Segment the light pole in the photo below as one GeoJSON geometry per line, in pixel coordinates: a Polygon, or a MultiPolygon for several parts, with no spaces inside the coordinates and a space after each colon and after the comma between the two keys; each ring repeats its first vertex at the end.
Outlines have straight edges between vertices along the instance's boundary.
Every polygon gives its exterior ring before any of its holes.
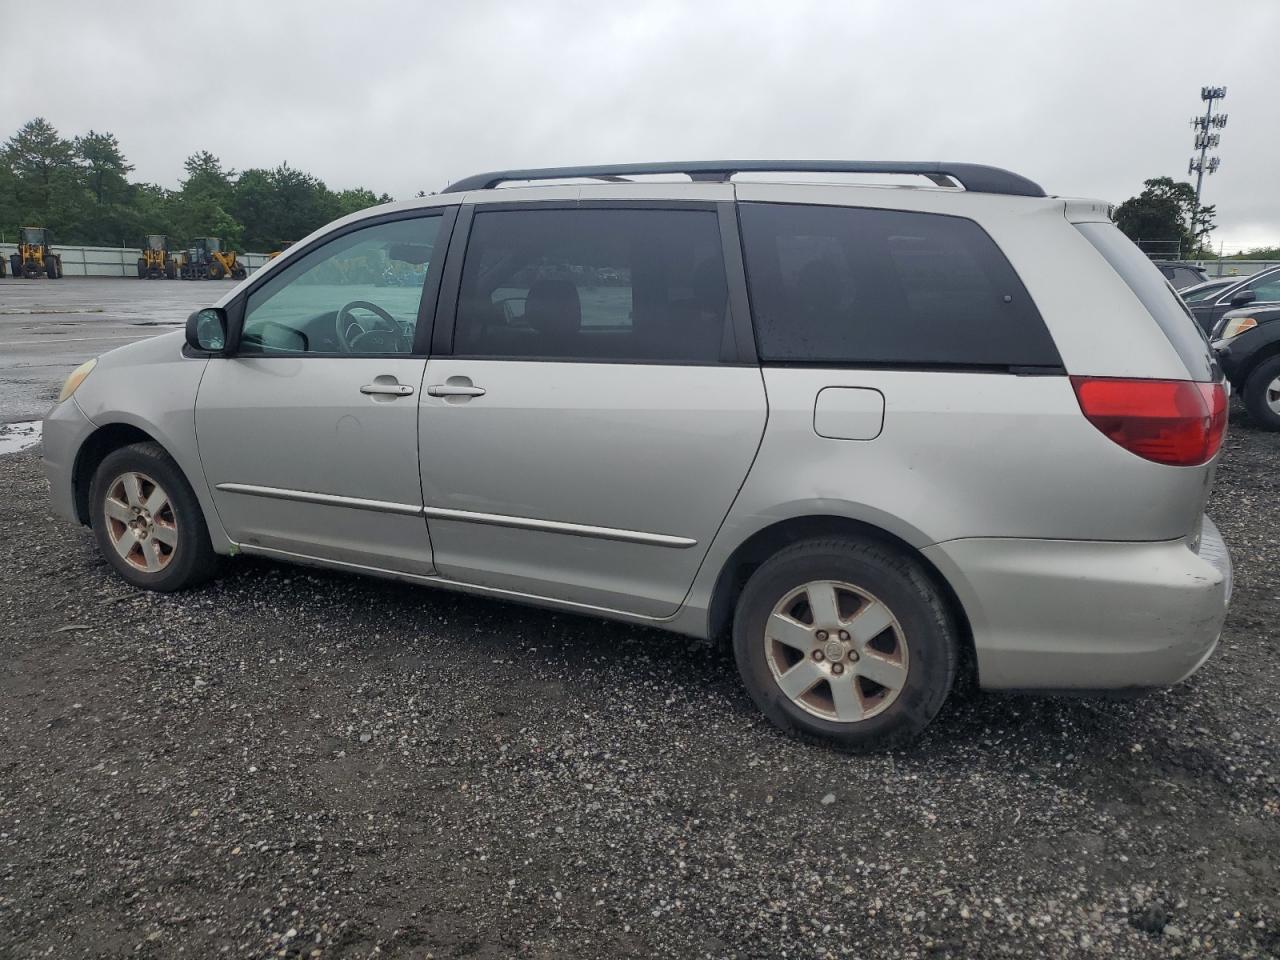
{"type": "Polygon", "coordinates": [[[1201,207],[1202,184],[1205,172],[1212,174],[1219,168],[1220,161],[1217,156],[1207,157],[1208,149],[1217,148],[1220,142],[1220,135],[1217,131],[1225,127],[1228,118],[1226,113],[1213,114],[1214,102],[1226,97],[1226,86],[1206,86],[1201,88],[1201,98],[1206,104],[1205,114],[1192,118],[1191,125],[1195,133],[1194,147],[1199,150],[1199,158],[1193,157],[1189,160],[1188,175],[1196,172],[1195,203],[1192,226],[1193,240],[1201,207]]]}

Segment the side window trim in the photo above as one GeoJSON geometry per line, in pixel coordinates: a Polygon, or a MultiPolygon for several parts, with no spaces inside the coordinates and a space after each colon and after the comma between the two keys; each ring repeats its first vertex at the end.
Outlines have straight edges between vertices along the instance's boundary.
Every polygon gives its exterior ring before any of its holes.
{"type": "MultiPolygon", "coordinates": [[[[285,271],[308,254],[342,237],[367,228],[406,220],[442,217],[436,243],[444,239],[446,247],[450,245],[459,207],[453,204],[440,207],[425,207],[372,216],[353,222],[342,228],[324,234],[304,247],[290,248],[288,262],[266,276],[255,275],[249,286],[226,306],[229,324],[233,331],[234,343],[239,344],[249,297],[279,273],[285,271]]],[[[429,329],[439,293],[442,270],[429,271],[419,305],[412,353],[381,354],[373,353],[359,355],[370,358],[421,358],[426,356],[426,346],[430,341],[430,330],[423,331],[424,323],[429,329]]],[[[244,354],[254,359],[287,358],[334,358],[335,354],[292,352],[244,354]]],[[[241,356],[238,348],[232,356],[241,356]]]]}
{"type": "MultiPolygon", "coordinates": [[[[625,210],[698,210],[716,213],[729,297],[730,322],[736,347],[736,359],[698,365],[717,366],[758,364],[753,333],[736,211],[736,202],[732,200],[591,200],[519,201],[461,205],[453,229],[441,277],[430,345],[430,356],[453,356],[463,265],[476,212],[594,209],[625,210]]],[[[592,358],[585,360],[566,359],[562,362],[691,365],[690,361],[664,361],[592,358]]],[[[520,358],[494,358],[516,360],[520,358]]]]}

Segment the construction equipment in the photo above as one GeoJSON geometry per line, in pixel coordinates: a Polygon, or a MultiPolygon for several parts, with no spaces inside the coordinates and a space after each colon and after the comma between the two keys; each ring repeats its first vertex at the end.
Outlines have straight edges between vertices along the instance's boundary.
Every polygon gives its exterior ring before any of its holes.
{"type": "Polygon", "coordinates": [[[247,274],[246,268],[238,261],[236,251],[223,249],[222,239],[214,237],[200,237],[193,240],[190,248],[185,251],[178,266],[178,274],[181,279],[192,280],[204,279],[219,280],[229,276],[236,280],[244,279],[247,274]]]}
{"type": "Polygon", "coordinates": [[[293,245],[297,241],[291,240],[283,242],[280,248],[267,254],[267,261],[273,260],[282,254],[286,250],[293,245]]]}
{"type": "Polygon", "coordinates": [[[53,233],[45,228],[28,226],[20,229],[19,236],[18,251],[10,256],[10,265],[14,276],[35,279],[43,274],[50,279],[59,279],[63,277],[62,257],[52,252],[53,233]]]}
{"type": "Polygon", "coordinates": [[[142,250],[143,256],[137,260],[138,279],[157,279],[161,278],[174,279],[177,273],[177,264],[174,258],[170,256],[167,245],[167,237],[163,235],[148,235],[142,250]]]}

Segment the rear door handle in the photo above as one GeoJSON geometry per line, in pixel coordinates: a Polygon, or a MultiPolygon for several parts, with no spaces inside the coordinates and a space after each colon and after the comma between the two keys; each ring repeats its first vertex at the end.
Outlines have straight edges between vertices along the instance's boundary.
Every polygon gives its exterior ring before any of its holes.
{"type": "Polygon", "coordinates": [[[436,384],[428,386],[427,393],[434,397],[448,397],[452,396],[469,397],[478,397],[486,395],[486,389],[472,385],[452,384],[436,384]]]}
{"type": "Polygon", "coordinates": [[[371,384],[367,384],[360,387],[360,393],[367,395],[381,395],[395,397],[411,396],[415,391],[413,386],[404,384],[375,382],[371,384]]]}

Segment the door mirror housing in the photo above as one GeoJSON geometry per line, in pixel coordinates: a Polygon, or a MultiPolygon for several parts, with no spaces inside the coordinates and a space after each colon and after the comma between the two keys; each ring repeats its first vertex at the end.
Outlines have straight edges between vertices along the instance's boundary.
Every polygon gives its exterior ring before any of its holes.
{"type": "Polygon", "coordinates": [[[1257,295],[1255,291],[1251,290],[1244,290],[1233,296],[1230,302],[1232,306],[1236,307],[1243,306],[1256,301],[1257,295]]]}
{"type": "Polygon", "coordinates": [[[225,310],[217,307],[210,307],[195,311],[188,317],[186,325],[186,342],[191,349],[204,354],[225,355],[229,348],[229,320],[225,310]]]}

